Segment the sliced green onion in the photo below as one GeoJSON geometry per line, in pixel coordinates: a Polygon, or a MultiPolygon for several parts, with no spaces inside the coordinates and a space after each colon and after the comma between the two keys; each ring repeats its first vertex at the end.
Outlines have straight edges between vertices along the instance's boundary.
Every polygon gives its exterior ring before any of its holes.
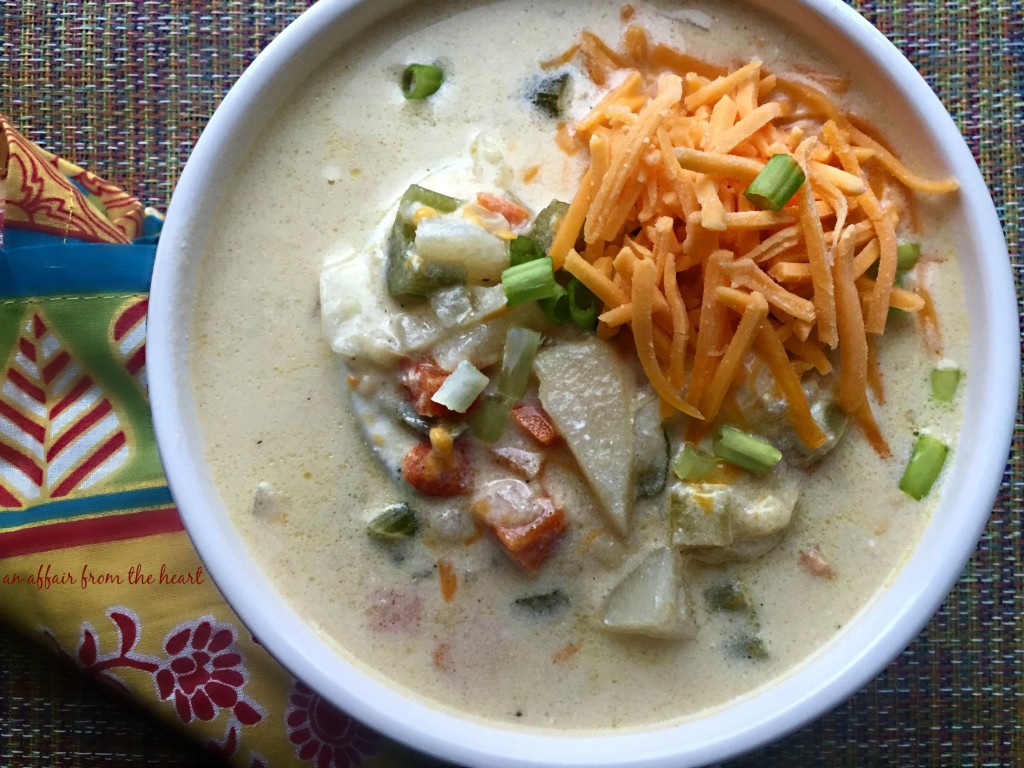
{"type": "Polygon", "coordinates": [[[542,258],[546,255],[544,251],[534,238],[524,235],[520,235],[509,242],[509,246],[510,266],[516,266],[531,261],[542,258]]]}
{"type": "Polygon", "coordinates": [[[384,511],[367,524],[367,533],[373,538],[385,541],[393,541],[407,538],[415,534],[419,528],[419,522],[415,511],[408,503],[400,502],[386,507],[384,511]]]}
{"type": "Polygon", "coordinates": [[[570,77],[568,73],[563,73],[543,79],[532,94],[531,102],[539,109],[552,118],[560,118],[562,111],[562,101],[567,89],[570,77]]]}
{"type": "Polygon", "coordinates": [[[467,361],[463,360],[445,380],[432,397],[432,401],[444,406],[453,411],[464,414],[487,386],[489,382],[489,378],[467,361]]]}
{"type": "Polygon", "coordinates": [[[507,422],[511,409],[511,402],[505,397],[497,393],[489,393],[484,395],[478,408],[473,414],[470,425],[471,434],[483,443],[494,443],[501,437],[507,422]]]}
{"type": "Polygon", "coordinates": [[[791,155],[778,154],[772,156],[761,171],[744,192],[746,199],[757,208],[777,212],[781,210],[797,192],[805,180],[805,173],[791,155]]]}
{"type": "MultiPolygon", "coordinates": [[[[896,279],[902,282],[901,279],[904,274],[915,267],[921,256],[921,251],[919,243],[902,243],[897,246],[897,258],[896,279]]],[[[873,279],[877,279],[879,264],[878,259],[869,266],[866,274],[873,279]]]]}
{"type": "Polygon", "coordinates": [[[921,250],[920,243],[900,243],[897,248],[897,272],[905,272],[914,268],[921,256],[921,250]]]}
{"type": "Polygon", "coordinates": [[[401,82],[404,97],[409,100],[421,100],[427,98],[439,89],[443,81],[443,70],[433,65],[419,64],[414,63],[407,66],[403,72],[401,82]]]}
{"type": "Polygon", "coordinates": [[[686,443],[676,460],[673,469],[678,478],[685,481],[700,482],[715,468],[715,460],[695,447],[690,443],[686,443]]]}
{"type": "Polygon", "coordinates": [[[526,391],[535,356],[541,342],[541,334],[533,330],[512,325],[507,331],[503,354],[502,367],[498,381],[498,392],[513,401],[521,400],[526,391]]]}
{"type": "Polygon", "coordinates": [[[554,277],[551,257],[545,257],[507,268],[502,274],[502,283],[509,307],[515,306],[555,295],[557,284],[554,277]]]}
{"type": "Polygon", "coordinates": [[[899,485],[900,489],[912,498],[918,501],[928,495],[943,466],[948,453],[948,447],[937,439],[926,434],[921,434],[915,444],[899,485]]]}
{"type": "Polygon", "coordinates": [[[584,330],[592,330],[597,327],[598,317],[598,306],[599,302],[596,296],[581,282],[574,276],[567,285],[567,291],[570,315],[575,325],[584,330]]]}
{"type": "Polygon", "coordinates": [[[538,304],[544,313],[551,322],[558,326],[563,325],[570,317],[570,310],[569,295],[566,288],[556,282],[555,291],[553,296],[538,301],[538,304]]]}
{"type": "Polygon", "coordinates": [[[958,368],[952,367],[936,368],[931,373],[931,388],[933,397],[942,402],[948,402],[952,400],[957,390],[961,376],[961,372],[958,368]]]}
{"type": "Polygon", "coordinates": [[[719,458],[748,470],[758,475],[762,475],[776,465],[782,458],[781,452],[767,441],[744,432],[734,427],[724,426],[721,430],[719,438],[714,444],[714,454],[719,458]]]}

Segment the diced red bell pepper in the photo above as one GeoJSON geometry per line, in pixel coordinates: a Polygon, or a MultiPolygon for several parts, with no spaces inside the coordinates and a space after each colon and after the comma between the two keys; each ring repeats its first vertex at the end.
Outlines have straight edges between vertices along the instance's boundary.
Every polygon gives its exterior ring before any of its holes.
{"type": "Polygon", "coordinates": [[[400,376],[400,381],[414,409],[422,416],[429,417],[452,418],[459,415],[431,399],[451,373],[435,364],[425,361],[407,363],[402,369],[400,376]]]}
{"type": "Polygon", "coordinates": [[[402,477],[419,492],[427,496],[446,497],[466,494],[473,488],[473,471],[467,448],[464,443],[457,442],[453,445],[450,457],[440,456],[434,449],[429,439],[423,439],[413,446],[405,456],[402,467],[402,477]]]}
{"type": "Polygon", "coordinates": [[[549,446],[557,442],[561,437],[551,418],[539,403],[525,401],[516,405],[512,410],[513,419],[522,429],[543,445],[549,446]]]}
{"type": "Polygon", "coordinates": [[[472,508],[475,518],[490,532],[505,551],[520,567],[529,572],[538,570],[554,552],[569,527],[568,515],[547,496],[533,496],[527,485],[519,480],[499,481],[506,486],[508,491],[478,498],[472,508]]]}
{"type": "Polygon", "coordinates": [[[486,192],[477,192],[477,203],[482,207],[505,218],[511,226],[517,227],[525,223],[529,218],[529,213],[526,208],[506,198],[486,192]]]}

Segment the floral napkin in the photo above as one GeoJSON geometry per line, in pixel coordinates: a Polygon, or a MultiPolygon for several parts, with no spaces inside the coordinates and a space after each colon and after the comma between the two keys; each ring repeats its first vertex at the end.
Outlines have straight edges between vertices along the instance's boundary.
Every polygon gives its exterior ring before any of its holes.
{"type": "Polygon", "coordinates": [[[162,218],[113,184],[29,142],[0,115],[0,607],[5,621],[45,643],[89,674],[107,682],[237,766],[389,767],[422,762],[336,709],[278,665],[230,609],[206,573],[183,528],[159,462],[148,407],[145,356],[147,294],[162,218]]]}

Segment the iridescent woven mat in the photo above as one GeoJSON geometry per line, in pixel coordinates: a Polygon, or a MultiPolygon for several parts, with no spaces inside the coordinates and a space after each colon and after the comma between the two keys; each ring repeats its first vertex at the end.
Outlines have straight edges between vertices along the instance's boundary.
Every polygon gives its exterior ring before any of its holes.
{"type": "MultiPolygon", "coordinates": [[[[3,0],[0,18],[0,109],[29,139],[85,165],[152,205],[164,207],[191,146],[225,92],[256,52],[308,4],[301,2],[102,0],[86,3],[3,0]]],[[[1024,766],[1024,632],[1024,418],[1018,410],[1013,452],[988,528],[957,587],[921,636],[876,680],[834,712],[779,743],[734,763],[734,767],[815,766],[1024,766]]],[[[1020,0],[961,3],[935,0],[854,0],[852,4],[889,37],[922,72],[954,117],[981,166],[1001,216],[1017,280],[1019,304],[1024,276],[1020,228],[1024,173],[1024,13],[1020,0]]],[[[48,655],[9,635],[0,623],[0,766],[208,765],[197,749],[105,689],[79,681],[48,655]]]]}

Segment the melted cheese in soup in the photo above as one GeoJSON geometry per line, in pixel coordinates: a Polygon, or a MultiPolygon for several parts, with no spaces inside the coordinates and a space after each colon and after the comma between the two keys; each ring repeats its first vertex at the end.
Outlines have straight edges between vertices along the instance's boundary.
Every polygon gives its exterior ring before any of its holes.
{"type": "MultiPolygon", "coordinates": [[[[818,468],[801,473],[800,498],[792,525],[776,548],[752,562],[687,566],[686,577],[698,631],[691,641],[666,641],[613,634],[600,628],[600,602],[644,552],[603,536],[596,547],[584,540],[594,525],[575,525],[552,559],[536,575],[517,570],[486,536],[468,544],[436,535],[424,546],[383,547],[366,535],[366,522],[386,505],[413,497],[376,458],[350,408],[345,367],[322,337],[317,279],[323,262],[342,251],[364,249],[405,187],[424,178],[445,179],[444,168],[466,162],[471,147],[497,147],[504,162],[517,172],[510,189],[534,212],[554,198],[572,199],[581,165],[554,144],[555,123],[531,107],[526,95],[540,73],[539,63],[562,52],[587,28],[613,44],[622,34],[619,5],[593,0],[569,4],[509,0],[495,3],[418,3],[344,47],[299,90],[259,139],[227,191],[201,267],[191,363],[209,463],[232,518],[281,594],[356,663],[434,705],[505,724],[566,729],[629,728],[698,714],[772,682],[830,641],[898,571],[929,519],[937,493],[914,503],[897,488],[915,431],[923,427],[952,445],[959,425],[959,409],[928,398],[928,376],[936,362],[925,350],[912,319],[893,321],[879,350],[888,400],[876,413],[896,458],[882,461],[854,428],[818,468]],[[409,61],[440,61],[447,75],[441,91],[422,103],[405,102],[396,83],[409,61]],[[750,605],[737,613],[709,611],[704,592],[731,580],[741,583],[750,605]],[[515,600],[557,590],[568,597],[568,606],[532,611],[515,600]],[[438,586],[437,562],[448,561],[459,577],[455,596],[446,602],[438,586]],[[767,657],[755,660],[736,652],[736,640],[752,634],[762,637],[767,657]],[[799,563],[811,550],[824,554],[835,578],[817,577],[799,563]],[[254,492],[262,481],[274,489],[272,514],[253,514],[254,492]],[[534,167],[537,178],[523,183],[522,170],[534,167]]],[[[636,4],[637,18],[654,35],[707,60],[731,64],[760,58],[776,70],[846,77],[822,52],[736,4],[636,4]]],[[[928,267],[928,287],[941,311],[946,357],[966,362],[966,324],[956,265],[941,227],[941,202],[927,204],[925,252],[944,256],[928,267]]],[[[873,119],[871,84],[854,82],[845,106],[873,119]]],[[[599,94],[576,77],[572,111],[578,118],[599,94]]],[[[421,501],[427,517],[442,528],[445,510],[459,500],[421,501]]],[[[634,541],[644,541],[654,523],[641,504],[634,541]]],[[[913,165],[913,143],[893,129],[895,147],[913,165]]]]}

